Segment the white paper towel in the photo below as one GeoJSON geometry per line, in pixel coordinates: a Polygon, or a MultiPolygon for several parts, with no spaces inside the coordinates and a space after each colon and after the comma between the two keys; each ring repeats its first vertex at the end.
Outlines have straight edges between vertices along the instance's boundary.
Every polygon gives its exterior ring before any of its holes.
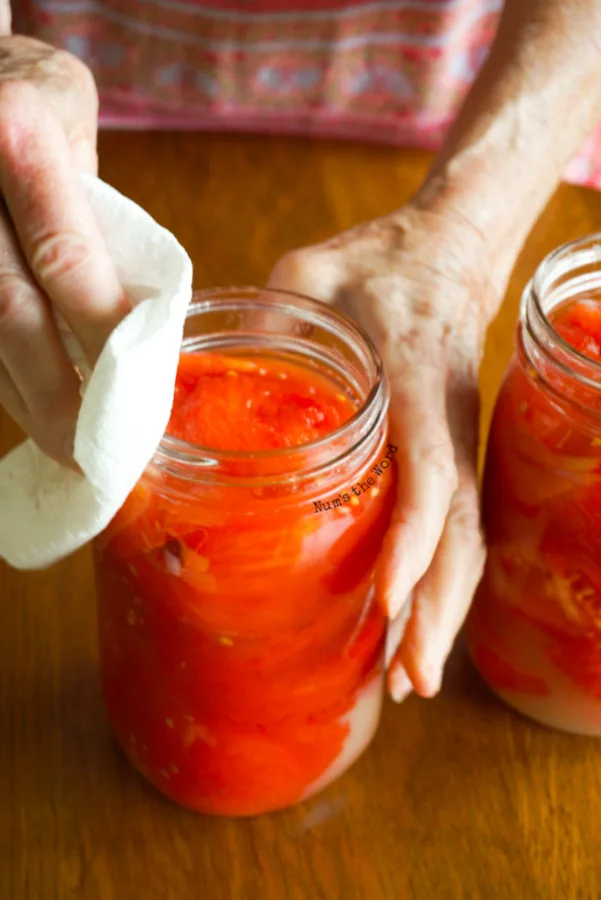
{"type": "MultiPolygon", "coordinates": [[[[44,455],[32,441],[27,441],[0,460],[0,556],[15,568],[30,569],[47,566],[82,546],[106,527],[142,474],[162,438],[169,419],[186,310],[192,294],[192,265],[189,257],[171,233],[158,225],[144,210],[98,179],[83,175],[83,186],[122,283],[135,308],[112,333],[93,371],[84,376],[83,397],[75,439],[75,458],[84,475],[65,469],[44,455]]],[[[75,363],[76,348],[71,340],[64,343],[75,363]]]]}

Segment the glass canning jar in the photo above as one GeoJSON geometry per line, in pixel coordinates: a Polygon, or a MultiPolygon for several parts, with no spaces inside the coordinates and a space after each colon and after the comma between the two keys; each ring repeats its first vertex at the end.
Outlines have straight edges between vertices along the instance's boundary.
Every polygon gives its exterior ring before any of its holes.
{"type": "Polygon", "coordinates": [[[166,434],[145,473],[112,523],[94,543],[102,684],[108,718],[114,734],[134,766],[161,791],[184,806],[206,813],[232,816],[253,815],[289,806],[318,792],[344,772],[368,746],[378,726],[384,685],[383,660],[386,620],[374,600],[374,566],[391,514],[395,494],[397,449],[387,439],[388,388],[378,353],[367,336],[349,318],[318,302],[289,294],[248,288],[227,288],[196,293],[187,317],[182,354],[216,353],[229,360],[232,375],[263,366],[296,366],[308,383],[320,378],[353,403],[353,416],[322,439],[292,447],[258,452],[217,450],[190,444],[166,434]]]}
{"type": "Polygon", "coordinates": [[[487,565],[466,625],[468,648],[478,670],[494,691],[511,706],[539,722],[571,732],[601,735],[601,236],[596,235],[561,247],[544,259],[524,292],[516,337],[516,350],[498,396],[488,442],[483,488],[483,515],[488,547],[487,565]]]}

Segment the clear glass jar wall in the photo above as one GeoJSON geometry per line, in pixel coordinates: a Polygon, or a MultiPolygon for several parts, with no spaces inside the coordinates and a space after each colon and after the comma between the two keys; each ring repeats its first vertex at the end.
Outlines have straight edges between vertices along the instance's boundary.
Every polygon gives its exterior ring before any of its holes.
{"type": "Polygon", "coordinates": [[[328,384],[333,396],[352,404],[352,417],[318,441],[276,450],[232,451],[196,446],[166,434],[149,468],[95,548],[102,683],[109,723],[133,765],[162,792],[194,810],[221,815],[252,815],[291,805],[317,792],[345,771],[369,744],[378,726],[383,690],[383,655],[386,621],[374,601],[374,565],[391,515],[396,479],[395,452],[387,437],[388,391],[379,356],[366,335],[346,317],[312,300],[244,287],[196,294],[189,312],[182,351],[223,360],[231,378],[301,371],[308,384],[328,384]]]}
{"type": "Polygon", "coordinates": [[[601,735],[601,236],[593,236],[560,248],[544,260],[524,293],[516,339],[516,350],[499,393],[489,437],[483,487],[483,512],[489,559],[465,629],[473,663],[496,693],[512,706],[537,721],[566,731],[601,735]]]}

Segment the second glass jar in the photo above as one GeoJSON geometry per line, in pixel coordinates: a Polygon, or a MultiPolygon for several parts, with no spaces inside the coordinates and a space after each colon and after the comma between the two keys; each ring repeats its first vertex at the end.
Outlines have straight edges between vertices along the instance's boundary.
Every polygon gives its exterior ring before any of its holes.
{"type": "Polygon", "coordinates": [[[543,262],[525,291],[516,338],[516,351],[498,396],[489,438],[483,488],[483,515],[488,547],[487,565],[465,628],[469,649],[477,669],[497,694],[517,710],[542,723],[572,732],[601,736],[601,237],[595,236],[559,248],[543,262]]]}

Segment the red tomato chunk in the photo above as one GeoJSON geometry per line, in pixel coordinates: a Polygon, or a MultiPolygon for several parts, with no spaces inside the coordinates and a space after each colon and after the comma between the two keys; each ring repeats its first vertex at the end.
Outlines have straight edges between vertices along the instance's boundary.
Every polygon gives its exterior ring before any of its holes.
{"type": "MultiPolygon", "coordinates": [[[[572,730],[601,734],[601,589],[601,424],[576,409],[582,390],[576,378],[558,372],[553,394],[534,370],[513,360],[500,392],[490,433],[484,481],[484,517],[488,546],[488,562],[467,626],[468,643],[476,666],[495,691],[513,694],[509,701],[537,719],[572,730]]],[[[549,315],[552,326],[571,346],[594,362],[601,362],[601,304],[590,299],[563,304],[549,315]]]]}
{"type": "MultiPolygon", "coordinates": [[[[135,766],[162,791],[180,803],[200,811],[228,815],[251,815],[296,803],[318,783],[371,738],[379,710],[385,619],[373,600],[373,568],[391,515],[397,470],[391,465],[368,492],[334,510],[316,515],[311,498],[333,496],[366,476],[367,469],[386,455],[386,438],[361,473],[333,473],[311,495],[297,492],[293,482],[275,491],[241,484],[182,483],[161,471],[146,474],[96,545],[103,688],[110,724],[135,766]]],[[[356,399],[331,379],[289,360],[209,354],[182,354],[168,433],[195,445],[230,451],[284,450],[323,438],[352,418],[358,408],[356,399]]],[[[262,463],[258,455],[252,475],[260,476],[262,463]]]]}

